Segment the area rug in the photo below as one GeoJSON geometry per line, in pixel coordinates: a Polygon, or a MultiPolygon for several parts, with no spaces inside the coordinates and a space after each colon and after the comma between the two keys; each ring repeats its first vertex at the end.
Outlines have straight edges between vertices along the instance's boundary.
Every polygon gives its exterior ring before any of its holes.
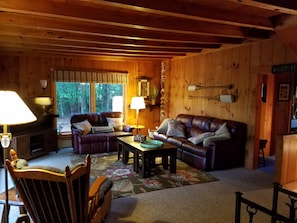
{"type": "MultiPolygon", "coordinates": [[[[172,174],[169,170],[164,170],[162,165],[157,165],[152,170],[152,176],[147,178],[142,178],[139,173],[134,172],[132,160],[127,164],[123,164],[121,160],[117,160],[117,155],[97,154],[91,154],[91,182],[99,176],[103,175],[112,180],[113,184],[112,193],[113,191],[113,198],[123,197],[153,191],[190,185],[210,182],[219,180],[206,172],[194,168],[179,160],[177,160],[177,169],[176,174],[172,174]]],[[[70,160],[73,166],[84,161],[85,156],[69,153],[70,160]]],[[[160,163],[162,161],[157,158],[156,163],[160,163]]]]}

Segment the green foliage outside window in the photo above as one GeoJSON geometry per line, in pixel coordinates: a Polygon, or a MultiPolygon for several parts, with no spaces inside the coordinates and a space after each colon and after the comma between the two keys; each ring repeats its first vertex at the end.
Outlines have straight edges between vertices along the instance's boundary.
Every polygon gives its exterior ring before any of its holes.
{"type": "Polygon", "coordinates": [[[123,89],[122,85],[118,84],[95,84],[95,95],[96,111],[90,111],[91,106],[90,91],[92,86],[94,86],[89,83],[69,82],[56,82],[56,94],[57,112],[59,115],[57,122],[57,126],[58,132],[63,132],[70,131],[70,119],[72,114],[77,113],[99,112],[108,111],[112,111],[112,101],[114,96],[123,96],[123,89]]]}

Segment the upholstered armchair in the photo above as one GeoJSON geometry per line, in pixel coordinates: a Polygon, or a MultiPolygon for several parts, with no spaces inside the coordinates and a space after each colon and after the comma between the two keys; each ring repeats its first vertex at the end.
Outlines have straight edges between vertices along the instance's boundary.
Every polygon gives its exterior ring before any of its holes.
{"type": "Polygon", "coordinates": [[[97,178],[90,187],[90,156],[87,155],[84,164],[77,166],[72,169],[68,166],[63,170],[52,167],[44,166],[26,166],[19,168],[16,167],[17,159],[12,161],[6,160],[7,167],[15,184],[17,190],[33,222],[38,223],[98,223],[103,222],[111,206],[112,193],[111,192],[112,182],[103,176],[97,178]]]}

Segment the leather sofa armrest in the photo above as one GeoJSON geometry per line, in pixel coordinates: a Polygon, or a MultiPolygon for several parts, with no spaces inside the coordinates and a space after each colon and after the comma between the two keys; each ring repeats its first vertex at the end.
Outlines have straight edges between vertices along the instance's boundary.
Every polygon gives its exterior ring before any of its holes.
{"type": "Polygon", "coordinates": [[[211,143],[209,147],[211,151],[211,158],[210,163],[212,171],[214,168],[215,170],[232,168],[237,167],[242,165],[242,158],[241,149],[239,145],[233,140],[232,139],[228,139],[228,140],[219,141],[211,143]]]}
{"type": "Polygon", "coordinates": [[[83,134],[82,130],[80,130],[76,128],[72,128],[71,131],[72,131],[72,135],[82,135],[83,134]]]}

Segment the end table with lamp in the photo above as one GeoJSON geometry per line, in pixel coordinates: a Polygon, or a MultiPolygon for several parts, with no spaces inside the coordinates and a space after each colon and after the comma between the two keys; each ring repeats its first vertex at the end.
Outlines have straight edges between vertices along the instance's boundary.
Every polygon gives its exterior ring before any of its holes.
{"type": "Polygon", "coordinates": [[[146,127],[142,125],[138,125],[138,121],[139,111],[140,109],[144,109],[146,108],[144,98],[139,96],[137,97],[132,97],[132,99],[130,107],[131,109],[135,109],[136,111],[136,125],[131,125],[131,128],[136,129],[136,134],[138,134],[138,132],[141,128],[142,129],[146,127]]]}

